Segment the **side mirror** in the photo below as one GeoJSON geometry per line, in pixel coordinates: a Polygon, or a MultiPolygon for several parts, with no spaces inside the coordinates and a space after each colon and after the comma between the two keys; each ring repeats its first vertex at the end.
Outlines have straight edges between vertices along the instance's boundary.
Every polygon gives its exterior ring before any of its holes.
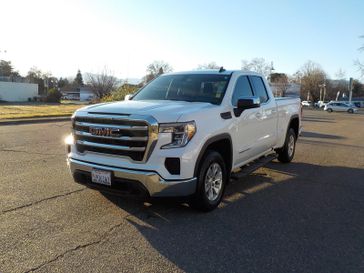
{"type": "Polygon", "coordinates": [[[132,97],[134,95],[130,94],[127,94],[126,96],[125,94],[124,101],[129,101],[132,97]]]}
{"type": "Polygon", "coordinates": [[[239,98],[237,104],[237,108],[234,109],[234,113],[236,117],[240,116],[243,111],[247,109],[258,108],[260,107],[260,98],[258,97],[247,97],[243,98],[239,98]]]}

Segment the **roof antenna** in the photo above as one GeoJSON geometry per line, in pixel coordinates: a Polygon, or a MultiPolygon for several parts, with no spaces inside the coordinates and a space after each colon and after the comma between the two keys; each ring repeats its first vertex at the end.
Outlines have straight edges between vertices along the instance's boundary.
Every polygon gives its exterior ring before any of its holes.
{"type": "Polygon", "coordinates": [[[222,65],[219,70],[219,73],[225,72],[226,71],[223,67],[222,65]]]}

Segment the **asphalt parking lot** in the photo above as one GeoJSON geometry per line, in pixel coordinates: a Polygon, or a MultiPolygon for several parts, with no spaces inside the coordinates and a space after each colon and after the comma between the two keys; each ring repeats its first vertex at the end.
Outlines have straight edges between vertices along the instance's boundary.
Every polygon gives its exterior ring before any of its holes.
{"type": "Polygon", "coordinates": [[[111,196],[88,189],[73,182],[66,167],[63,139],[71,129],[69,122],[0,126],[0,272],[236,272],[364,272],[364,115],[304,110],[304,132],[299,140],[294,161],[290,164],[271,163],[242,180],[229,184],[223,204],[216,210],[207,214],[194,211],[185,205],[169,201],[146,204],[140,201],[111,196]]]}

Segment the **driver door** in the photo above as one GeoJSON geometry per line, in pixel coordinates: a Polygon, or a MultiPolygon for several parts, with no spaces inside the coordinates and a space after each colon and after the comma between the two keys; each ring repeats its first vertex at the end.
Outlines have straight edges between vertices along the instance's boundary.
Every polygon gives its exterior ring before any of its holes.
{"type": "MultiPolygon", "coordinates": [[[[256,148],[257,134],[259,123],[258,117],[260,116],[260,108],[245,109],[239,116],[234,115],[234,129],[232,134],[233,140],[236,145],[235,156],[235,160],[234,165],[237,165],[243,162],[248,160],[252,157],[257,153],[256,148]]],[[[234,89],[231,102],[234,108],[238,107],[237,106],[237,102],[239,98],[248,98],[254,96],[252,86],[247,75],[241,75],[237,80],[234,89]]]]}

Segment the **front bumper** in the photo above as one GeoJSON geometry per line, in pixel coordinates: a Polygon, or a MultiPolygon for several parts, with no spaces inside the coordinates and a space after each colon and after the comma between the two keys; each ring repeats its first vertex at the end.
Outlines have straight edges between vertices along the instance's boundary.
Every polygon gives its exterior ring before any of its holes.
{"type": "Polygon", "coordinates": [[[113,167],[77,160],[69,157],[67,160],[70,170],[75,181],[94,188],[107,191],[118,192],[120,188],[124,183],[144,189],[150,197],[179,197],[191,195],[195,193],[196,187],[197,179],[193,178],[185,180],[179,180],[169,181],[163,179],[158,173],[149,171],[133,170],[113,167]],[[94,169],[99,169],[112,172],[112,187],[104,186],[100,186],[97,184],[91,182],[91,171],[94,169]],[[78,179],[81,175],[84,179],[78,179]]]}

